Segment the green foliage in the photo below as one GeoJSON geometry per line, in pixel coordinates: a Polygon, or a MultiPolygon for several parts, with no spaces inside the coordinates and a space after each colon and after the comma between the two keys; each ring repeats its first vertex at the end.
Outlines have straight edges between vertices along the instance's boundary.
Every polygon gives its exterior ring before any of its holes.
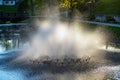
{"type": "MultiPolygon", "coordinates": [[[[120,14],[120,10],[119,6],[120,4],[120,0],[33,0],[34,8],[35,12],[43,12],[48,9],[47,8],[47,7],[44,6],[48,5],[48,6],[52,5],[53,6],[55,4],[61,8],[59,9],[64,9],[62,10],[66,9],[70,10],[71,8],[76,9],[81,12],[88,12],[90,7],[90,3],[91,5],[91,9],[93,13],[94,11],[94,14],[120,14]]],[[[30,3],[30,0],[28,0],[28,3],[30,3]]]]}
{"type": "Polygon", "coordinates": [[[109,16],[106,17],[107,22],[110,22],[113,23],[111,22],[115,23],[115,19],[113,17],[109,16]]]}
{"type": "Polygon", "coordinates": [[[60,0],[60,8],[65,8],[69,9],[74,8],[78,9],[80,11],[85,11],[89,9],[91,3],[92,7],[92,8],[96,5],[94,4],[100,0],[60,0]]]}
{"type": "Polygon", "coordinates": [[[61,0],[60,3],[60,7],[63,8],[67,8],[76,7],[80,1],[78,0],[61,0]]]}
{"type": "Polygon", "coordinates": [[[0,6],[0,11],[4,13],[16,13],[18,11],[17,8],[18,7],[8,6],[0,6]]]}
{"type": "Polygon", "coordinates": [[[4,5],[0,6],[0,12],[7,13],[18,13],[18,10],[20,13],[21,9],[23,11],[24,9],[24,12],[26,8],[29,8],[25,6],[27,6],[26,2],[28,1],[26,0],[21,0],[17,3],[18,4],[14,6],[4,5]]]}
{"type": "Polygon", "coordinates": [[[12,22],[10,21],[6,21],[6,24],[10,24],[12,22]]]}
{"type": "Polygon", "coordinates": [[[28,3],[25,3],[29,1],[27,0],[21,0],[19,3],[19,5],[17,7],[19,13],[23,13],[25,10],[27,13],[27,10],[29,7],[28,3]]]}
{"type": "MultiPolygon", "coordinates": [[[[33,0],[33,2],[35,13],[39,13],[44,12],[51,6],[54,7],[52,6],[57,6],[61,9],[63,10],[67,9],[69,11],[77,10],[81,12],[88,11],[90,6],[90,2],[94,7],[95,3],[99,0],[33,0]]],[[[30,4],[30,0],[28,0],[29,6],[30,4]]]]}
{"type": "Polygon", "coordinates": [[[33,0],[34,8],[40,8],[38,7],[42,6],[42,0],[33,0]]]}
{"type": "Polygon", "coordinates": [[[106,28],[109,32],[111,35],[112,39],[110,40],[116,41],[120,41],[120,28],[114,27],[106,27],[106,28]]]}
{"type": "Polygon", "coordinates": [[[94,32],[94,30],[99,30],[100,32],[100,34],[102,34],[106,36],[107,37],[109,38],[107,39],[113,42],[119,42],[120,40],[120,28],[113,26],[106,26],[100,25],[90,24],[82,23],[84,31],[90,32],[94,32]]]}

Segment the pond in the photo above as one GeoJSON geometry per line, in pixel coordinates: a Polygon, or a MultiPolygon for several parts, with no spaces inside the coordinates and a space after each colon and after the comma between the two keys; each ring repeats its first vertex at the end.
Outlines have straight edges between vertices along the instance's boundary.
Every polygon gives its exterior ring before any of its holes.
{"type": "Polygon", "coordinates": [[[100,48],[106,45],[105,41],[107,36],[102,32],[106,32],[106,30],[92,26],[94,27],[81,26],[81,24],[78,28],[77,24],[72,24],[70,25],[62,23],[57,22],[53,22],[49,21],[44,21],[46,22],[42,22],[42,25],[38,24],[39,28],[35,35],[31,38],[30,42],[17,44],[18,43],[12,43],[12,41],[7,41],[9,45],[1,45],[1,49],[0,49],[2,53],[0,55],[0,80],[98,80],[96,79],[103,80],[107,80],[107,79],[111,80],[116,79],[116,80],[120,80],[120,74],[119,76],[120,70],[120,52],[114,48],[115,49],[108,47],[107,51],[105,48],[100,48]],[[22,45],[22,49],[18,49],[20,45],[22,45]],[[28,47],[23,48],[23,45],[28,47]],[[73,27],[71,28],[68,27],[73,27]],[[5,50],[10,50],[8,51],[5,50]]]}

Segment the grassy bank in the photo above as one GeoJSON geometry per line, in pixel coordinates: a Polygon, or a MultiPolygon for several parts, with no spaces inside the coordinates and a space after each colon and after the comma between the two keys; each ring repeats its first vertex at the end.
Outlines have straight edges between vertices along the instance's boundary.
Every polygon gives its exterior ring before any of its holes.
{"type": "Polygon", "coordinates": [[[120,44],[120,28],[112,26],[104,26],[91,24],[83,24],[82,23],[83,27],[84,30],[93,32],[93,31],[97,30],[101,33],[100,34],[104,33],[106,36],[107,37],[109,37],[109,40],[112,42],[119,42],[120,44]]]}
{"type": "Polygon", "coordinates": [[[96,5],[95,11],[94,9],[95,14],[116,14],[120,15],[120,10],[119,6],[120,4],[120,0],[100,0],[96,5]]]}

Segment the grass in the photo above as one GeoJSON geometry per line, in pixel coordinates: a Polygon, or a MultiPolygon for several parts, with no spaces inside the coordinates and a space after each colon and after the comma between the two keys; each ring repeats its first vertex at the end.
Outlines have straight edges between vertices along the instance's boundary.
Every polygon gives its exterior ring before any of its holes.
{"type": "Polygon", "coordinates": [[[120,15],[120,10],[119,6],[120,4],[120,0],[100,0],[96,5],[95,12],[94,10],[95,14],[116,14],[120,15]]]}
{"type": "MultiPolygon", "coordinates": [[[[83,25],[83,29],[86,31],[88,31],[92,32],[99,29],[99,31],[103,33],[108,37],[110,42],[119,42],[120,44],[120,28],[112,26],[113,27],[109,26],[104,26],[91,24],[81,24],[83,25]]],[[[101,33],[100,32],[100,34],[101,34],[101,33]]]]}

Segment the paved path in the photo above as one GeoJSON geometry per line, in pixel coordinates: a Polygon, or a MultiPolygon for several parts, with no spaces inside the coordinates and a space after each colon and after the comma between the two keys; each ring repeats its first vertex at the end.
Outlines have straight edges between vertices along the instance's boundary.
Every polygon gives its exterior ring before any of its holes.
{"type": "MultiPolygon", "coordinates": [[[[102,25],[106,26],[119,27],[120,29],[120,24],[107,23],[100,22],[88,21],[84,21],[80,20],[80,22],[84,23],[93,24],[102,25]]],[[[77,21],[78,21],[78,20],[77,19],[77,21]]]]}
{"type": "MultiPolygon", "coordinates": [[[[118,27],[120,28],[120,24],[107,23],[101,22],[88,21],[79,20],[75,20],[83,23],[94,24],[107,26],[118,27]]],[[[28,23],[11,23],[9,24],[0,24],[0,27],[13,26],[24,26],[30,24],[28,23]]],[[[67,20],[69,19],[64,19],[67,20]]]]}
{"type": "Polygon", "coordinates": [[[27,23],[12,23],[8,24],[0,24],[0,27],[4,27],[13,26],[24,26],[29,24],[27,23]]]}

